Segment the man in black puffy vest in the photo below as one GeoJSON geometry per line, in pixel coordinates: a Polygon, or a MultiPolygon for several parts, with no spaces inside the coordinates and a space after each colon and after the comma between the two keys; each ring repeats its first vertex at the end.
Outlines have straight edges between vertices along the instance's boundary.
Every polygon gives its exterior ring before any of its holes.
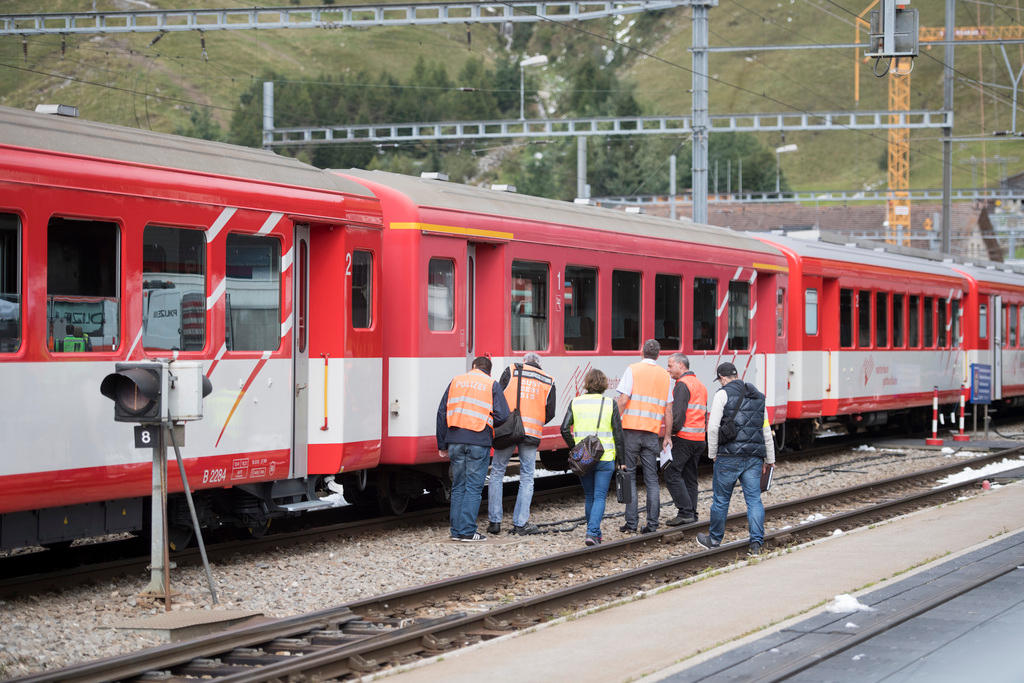
{"type": "Polygon", "coordinates": [[[774,442],[765,407],[765,396],[752,385],[739,379],[735,365],[726,361],[717,367],[717,380],[723,385],[716,393],[712,402],[708,425],[708,456],[714,462],[713,485],[713,499],[710,512],[709,534],[697,534],[697,542],[708,548],[719,547],[724,535],[725,523],[733,490],[737,481],[741,484],[747,508],[747,515],[750,538],[749,554],[756,555],[762,551],[764,528],[764,508],[760,498],[761,475],[775,462],[774,442]]]}

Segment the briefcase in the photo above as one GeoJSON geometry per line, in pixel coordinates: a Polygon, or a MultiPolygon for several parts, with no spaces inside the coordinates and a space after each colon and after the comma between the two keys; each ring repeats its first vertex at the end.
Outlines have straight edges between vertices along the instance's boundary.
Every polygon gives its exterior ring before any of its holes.
{"type": "Polygon", "coordinates": [[[623,470],[617,468],[615,478],[616,494],[618,503],[628,504],[632,502],[632,492],[629,479],[630,474],[623,470]]]}

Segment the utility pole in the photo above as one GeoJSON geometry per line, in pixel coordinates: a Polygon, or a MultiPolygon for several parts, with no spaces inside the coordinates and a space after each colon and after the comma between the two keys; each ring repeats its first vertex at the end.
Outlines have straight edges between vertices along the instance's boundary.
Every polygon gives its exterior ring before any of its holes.
{"type": "Polygon", "coordinates": [[[709,38],[708,23],[709,7],[718,0],[692,0],[692,124],[692,174],[693,220],[698,223],[707,223],[708,185],[708,135],[710,126],[708,96],[708,42],[709,38]]]}
{"type": "MultiPolygon", "coordinates": [[[[952,178],[952,125],[942,128],[943,140],[943,191],[941,233],[940,249],[942,254],[949,254],[951,250],[952,178]]],[[[954,42],[955,0],[945,0],[945,25],[944,76],[943,80],[944,92],[944,107],[947,112],[952,112],[954,104],[953,92],[954,42]]]]}

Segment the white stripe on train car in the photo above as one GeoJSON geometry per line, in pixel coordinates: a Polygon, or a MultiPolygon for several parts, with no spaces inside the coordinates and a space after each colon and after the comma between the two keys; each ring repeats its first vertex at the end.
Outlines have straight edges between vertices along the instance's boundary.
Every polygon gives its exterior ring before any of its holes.
{"type": "Polygon", "coordinates": [[[294,252],[294,247],[292,247],[282,256],[281,261],[281,270],[282,274],[286,272],[292,265],[294,252]]]}
{"type": "Polygon", "coordinates": [[[207,310],[211,310],[215,305],[221,296],[223,296],[226,290],[226,277],[217,284],[214,290],[207,298],[206,306],[207,310]]]}
{"type": "Polygon", "coordinates": [[[216,238],[237,210],[235,207],[225,207],[211,226],[206,232],[206,240],[208,244],[212,243],[216,238]]]}
{"type": "Polygon", "coordinates": [[[278,224],[283,216],[283,213],[275,212],[270,214],[261,227],[258,232],[259,235],[265,235],[271,232],[278,224]]]}

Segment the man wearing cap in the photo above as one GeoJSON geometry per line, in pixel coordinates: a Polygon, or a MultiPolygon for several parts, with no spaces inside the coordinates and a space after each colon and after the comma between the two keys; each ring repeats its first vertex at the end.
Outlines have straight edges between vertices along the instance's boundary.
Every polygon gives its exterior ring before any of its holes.
{"type": "Polygon", "coordinates": [[[639,522],[635,474],[638,462],[642,468],[647,496],[647,521],[641,532],[651,533],[657,530],[660,508],[660,486],[658,480],[658,456],[663,447],[668,448],[671,443],[672,400],[671,379],[667,371],[656,363],[660,353],[660,343],[654,339],[649,339],[642,345],[643,360],[628,367],[624,373],[617,388],[617,402],[624,432],[625,466],[632,494],[625,510],[625,522],[619,529],[623,532],[636,532],[639,522]],[[658,437],[664,427],[664,437],[658,437]]]}
{"type": "Polygon", "coordinates": [[[711,506],[709,532],[696,534],[698,543],[708,548],[718,547],[722,541],[732,492],[738,480],[741,484],[747,508],[748,527],[750,536],[748,554],[755,555],[760,554],[764,538],[764,508],[760,498],[760,476],[775,462],[774,443],[765,405],[765,396],[752,385],[739,379],[734,363],[726,362],[717,367],[717,380],[723,385],[714,396],[707,428],[708,456],[714,463],[713,482],[713,500],[711,506]]]}

